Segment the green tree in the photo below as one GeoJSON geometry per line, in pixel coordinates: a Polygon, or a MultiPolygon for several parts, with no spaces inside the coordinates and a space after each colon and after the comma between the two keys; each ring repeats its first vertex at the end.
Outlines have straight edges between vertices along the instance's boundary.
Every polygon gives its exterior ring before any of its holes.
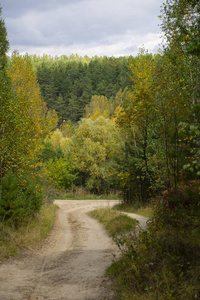
{"type": "Polygon", "coordinates": [[[156,93],[155,84],[155,75],[156,65],[153,56],[142,50],[138,57],[130,63],[131,79],[133,83],[132,89],[129,94],[129,97],[125,97],[120,109],[116,110],[114,119],[122,129],[125,140],[125,144],[124,155],[118,163],[122,186],[125,192],[125,201],[132,202],[136,198],[140,201],[145,201],[149,198],[151,191],[154,187],[157,173],[154,165],[152,162],[152,157],[155,153],[155,143],[153,139],[157,117],[157,113],[155,109],[155,97],[156,93]]]}
{"type": "Polygon", "coordinates": [[[55,160],[51,159],[46,163],[47,169],[47,174],[50,181],[51,182],[59,189],[63,189],[68,190],[72,187],[72,185],[76,178],[76,175],[74,170],[74,166],[72,162],[72,161],[64,159],[65,158],[56,158],[55,160]]]}
{"type": "Polygon", "coordinates": [[[161,18],[163,22],[162,24],[162,28],[165,34],[167,40],[170,45],[176,41],[181,47],[189,53],[192,54],[200,55],[200,4],[198,0],[168,0],[163,6],[162,13],[163,11],[161,18]]]}
{"type": "MultiPolygon", "coordinates": [[[[199,127],[200,113],[199,99],[200,95],[199,82],[200,77],[199,66],[199,34],[200,6],[199,1],[181,0],[174,0],[168,1],[163,6],[163,12],[162,19],[163,23],[162,27],[168,43],[165,49],[163,72],[161,77],[164,82],[160,85],[163,92],[160,92],[161,98],[161,103],[167,99],[168,106],[174,110],[174,128],[174,134],[171,133],[174,143],[168,137],[165,149],[168,148],[166,154],[170,157],[168,166],[173,165],[174,173],[178,175],[175,181],[176,187],[178,182],[181,178],[179,173],[184,174],[183,166],[191,163],[191,160],[195,161],[189,148],[191,145],[191,139],[196,140],[196,149],[198,149],[198,138],[196,139],[194,134],[186,136],[191,131],[184,128],[199,127]],[[174,162],[170,161],[173,156],[174,162]]],[[[165,132],[169,134],[169,128],[172,119],[168,110],[168,118],[165,118],[166,122],[165,132]]],[[[165,104],[163,107],[167,107],[165,104]]]]}
{"type": "Polygon", "coordinates": [[[95,192],[101,193],[104,192],[108,192],[115,182],[117,177],[114,158],[120,151],[122,142],[119,132],[113,121],[112,121],[101,116],[95,120],[87,119],[82,119],[72,138],[71,154],[74,158],[74,162],[78,170],[85,176],[86,184],[87,188],[95,192]]]}
{"type": "Polygon", "coordinates": [[[15,175],[10,169],[4,176],[2,180],[2,184],[0,198],[0,220],[16,226],[20,225],[22,222],[26,221],[40,210],[42,203],[43,196],[41,190],[37,188],[40,184],[37,180],[33,180],[24,176],[20,181],[16,174],[15,175]]]}
{"type": "MultiPolygon", "coordinates": [[[[7,59],[6,54],[9,47],[9,43],[7,39],[7,32],[5,23],[0,17],[0,182],[2,181],[2,178],[6,168],[7,158],[8,160],[9,155],[8,151],[9,143],[12,143],[12,137],[8,135],[10,131],[15,128],[15,122],[12,110],[11,109],[11,84],[10,79],[6,71],[7,65],[7,59]]],[[[1,18],[1,13],[2,9],[0,7],[0,16],[1,18]]]]}

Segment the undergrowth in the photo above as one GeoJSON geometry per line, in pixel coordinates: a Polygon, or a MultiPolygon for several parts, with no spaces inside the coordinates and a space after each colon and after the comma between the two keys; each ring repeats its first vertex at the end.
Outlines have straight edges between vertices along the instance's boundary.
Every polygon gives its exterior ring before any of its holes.
{"type": "Polygon", "coordinates": [[[163,195],[159,200],[156,207],[154,217],[146,229],[146,231],[140,232],[139,236],[135,235],[125,236],[118,241],[122,252],[122,256],[120,260],[114,262],[107,270],[106,274],[110,276],[114,281],[114,285],[118,295],[118,299],[129,300],[139,299],[166,300],[170,299],[177,300],[189,300],[200,299],[200,217],[199,190],[192,186],[188,187],[183,186],[176,190],[170,190],[163,195]]]}
{"type": "Polygon", "coordinates": [[[55,218],[55,212],[57,208],[55,205],[51,204],[42,206],[41,210],[36,216],[17,228],[13,226],[13,227],[4,223],[0,223],[0,262],[12,256],[15,256],[23,250],[33,248],[37,246],[43,240],[47,237],[54,224],[55,218]]]}
{"type": "Polygon", "coordinates": [[[153,206],[151,205],[144,206],[132,204],[124,204],[123,202],[121,203],[116,205],[112,208],[121,211],[127,212],[129,213],[133,213],[144,216],[145,217],[152,218],[153,216],[153,206]]]}
{"type": "Polygon", "coordinates": [[[119,212],[109,209],[100,208],[98,209],[93,211],[89,213],[90,215],[91,216],[97,219],[102,223],[104,224],[106,229],[110,236],[115,237],[116,237],[120,234],[129,232],[135,229],[136,225],[137,225],[137,221],[119,212]]]}
{"type": "Polygon", "coordinates": [[[77,187],[66,193],[63,192],[60,196],[59,199],[68,200],[120,200],[121,198],[121,194],[118,192],[113,191],[108,194],[101,194],[99,195],[91,193],[90,191],[82,187],[77,187]]]}

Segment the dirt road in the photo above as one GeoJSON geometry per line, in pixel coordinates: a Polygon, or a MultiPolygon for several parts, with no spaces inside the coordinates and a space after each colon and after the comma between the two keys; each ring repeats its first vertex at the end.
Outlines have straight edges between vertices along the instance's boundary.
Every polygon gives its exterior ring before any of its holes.
{"type": "MultiPolygon", "coordinates": [[[[19,259],[10,260],[5,263],[0,265],[0,300],[42,300],[46,299],[51,300],[114,300],[115,296],[109,287],[108,278],[103,277],[106,269],[111,263],[113,258],[118,252],[117,248],[108,236],[100,223],[96,220],[88,216],[87,212],[99,207],[110,207],[119,202],[114,200],[82,200],[78,201],[66,200],[56,200],[55,203],[59,206],[57,222],[53,231],[40,250],[25,255],[19,259]]],[[[135,215],[131,217],[139,218],[139,221],[145,222],[146,218],[135,215]]]]}
{"type": "Polygon", "coordinates": [[[105,207],[114,205],[117,201],[98,200],[83,200],[77,201],[67,200],[56,200],[56,204],[61,208],[58,211],[58,219],[54,230],[41,249],[32,254],[27,255],[19,259],[9,261],[0,265],[0,300],[17,300],[22,299],[41,300],[45,299],[52,300],[85,300],[116,299],[113,294],[106,286],[110,283],[103,276],[107,267],[111,264],[113,257],[117,250],[116,246],[107,235],[101,224],[87,215],[87,212],[101,206],[105,207]]]}

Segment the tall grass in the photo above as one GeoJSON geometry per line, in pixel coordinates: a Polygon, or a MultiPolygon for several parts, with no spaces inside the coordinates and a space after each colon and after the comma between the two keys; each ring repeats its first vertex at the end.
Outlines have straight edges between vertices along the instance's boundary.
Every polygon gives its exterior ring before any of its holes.
{"type": "Polygon", "coordinates": [[[49,205],[44,205],[41,210],[34,219],[29,220],[29,222],[22,226],[17,228],[9,226],[3,223],[0,223],[0,261],[2,261],[9,257],[14,256],[18,254],[22,251],[26,249],[34,248],[44,240],[48,235],[52,228],[54,224],[55,218],[55,212],[57,208],[55,205],[51,204],[49,205]]]}
{"type": "Polygon", "coordinates": [[[103,223],[106,229],[110,236],[115,237],[116,237],[120,234],[126,233],[134,230],[138,222],[135,220],[117,211],[110,209],[99,208],[99,209],[93,211],[89,213],[90,215],[91,216],[97,219],[102,223],[103,223]]]}
{"type": "Polygon", "coordinates": [[[90,191],[82,187],[76,187],[75,189],[67,193],[62,193],[59,198],[59,199],[72,200],[121,200],[121,194],[118,192],[111,192],[108,194],[103,194],[99,195],[91,193],[90,191]]]}
{"type": "Polygon", "coordinates": [[[133,205],[121,203],[116,205],[112,208],[121,211],[122,211],[130,213],[134,213],[145,217],[152,218],[154,213],[153,210],[153,205],[148,205],[144,206],[138,205],[133,205]]]}

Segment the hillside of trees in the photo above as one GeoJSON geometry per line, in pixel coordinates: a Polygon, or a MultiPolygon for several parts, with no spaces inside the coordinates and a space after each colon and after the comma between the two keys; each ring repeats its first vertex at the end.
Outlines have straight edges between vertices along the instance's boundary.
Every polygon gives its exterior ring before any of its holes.
{"type": "Polygon", "coordinates": [[[133,242],[129,242],[127,259],[131,275],[124,270],[124,276],[140,276],[148,282],[147,275],[159,272],[158,278],[153,277],[147,289],[146,285],[135,286],[132,280],[128,288],[138,290],[145,295],[155,290],[154,296],[164,292],[164,299],[182,299],[184,292],[188,296],[184,299],[197,299],[200,295],[199,279],[200,213],[199,193],[200,159],[199,139],[200,131],[200,17],[200,5],[198,0],[172,0],[163,5],[161,18],[165,44],[159,53],[154,55],[144,49],[135,57],[78,57],[77,55],[56,57],[46,56],[24,56],[14,53],[10,59],[6,55],[8,48],[5,23],[1,20],[0,77],[0,168],[1,176],[0,217],[2,221],[19,223],[25,215],[39,210],[42,204],[42,182],[59,190],[75,191],[79,186],[94,194],[108,194],[114,191],[120,192],[124,203],[130,205],[138,204],[146,205],[153,200],[156,208],[150,229],[139,239],[137,251],[133,250],[133,242]],[[179,290],[178,294],[174,294],[174,286],[179,290]],[[142,270],[140,264],[145,268],[146,276],[142,270]],[[158,272],[162,260],[164,264],[158,272]],[[181,286],[182,281],[187,285],[181,286]]]}
{"type": "Polygon", "coordinates": [[[77,122],[84,115],[85,107],[90,101],[91,97],[94,95],[102,95],[111,101],[116,95],[119,90],[131,85],[128,74],[128,64],[132,57],[122,57],[118,58],[112,57],[96,57],[90,58],[86,56],[84,58],[77,55],[53,57],[47,55],[39,56],[34,55],[31,57],[37,72],[37,76],[43,98],[50,109],[55,109],[58,115],[63,120],[70,120],[73,122],[77,122]]]}

